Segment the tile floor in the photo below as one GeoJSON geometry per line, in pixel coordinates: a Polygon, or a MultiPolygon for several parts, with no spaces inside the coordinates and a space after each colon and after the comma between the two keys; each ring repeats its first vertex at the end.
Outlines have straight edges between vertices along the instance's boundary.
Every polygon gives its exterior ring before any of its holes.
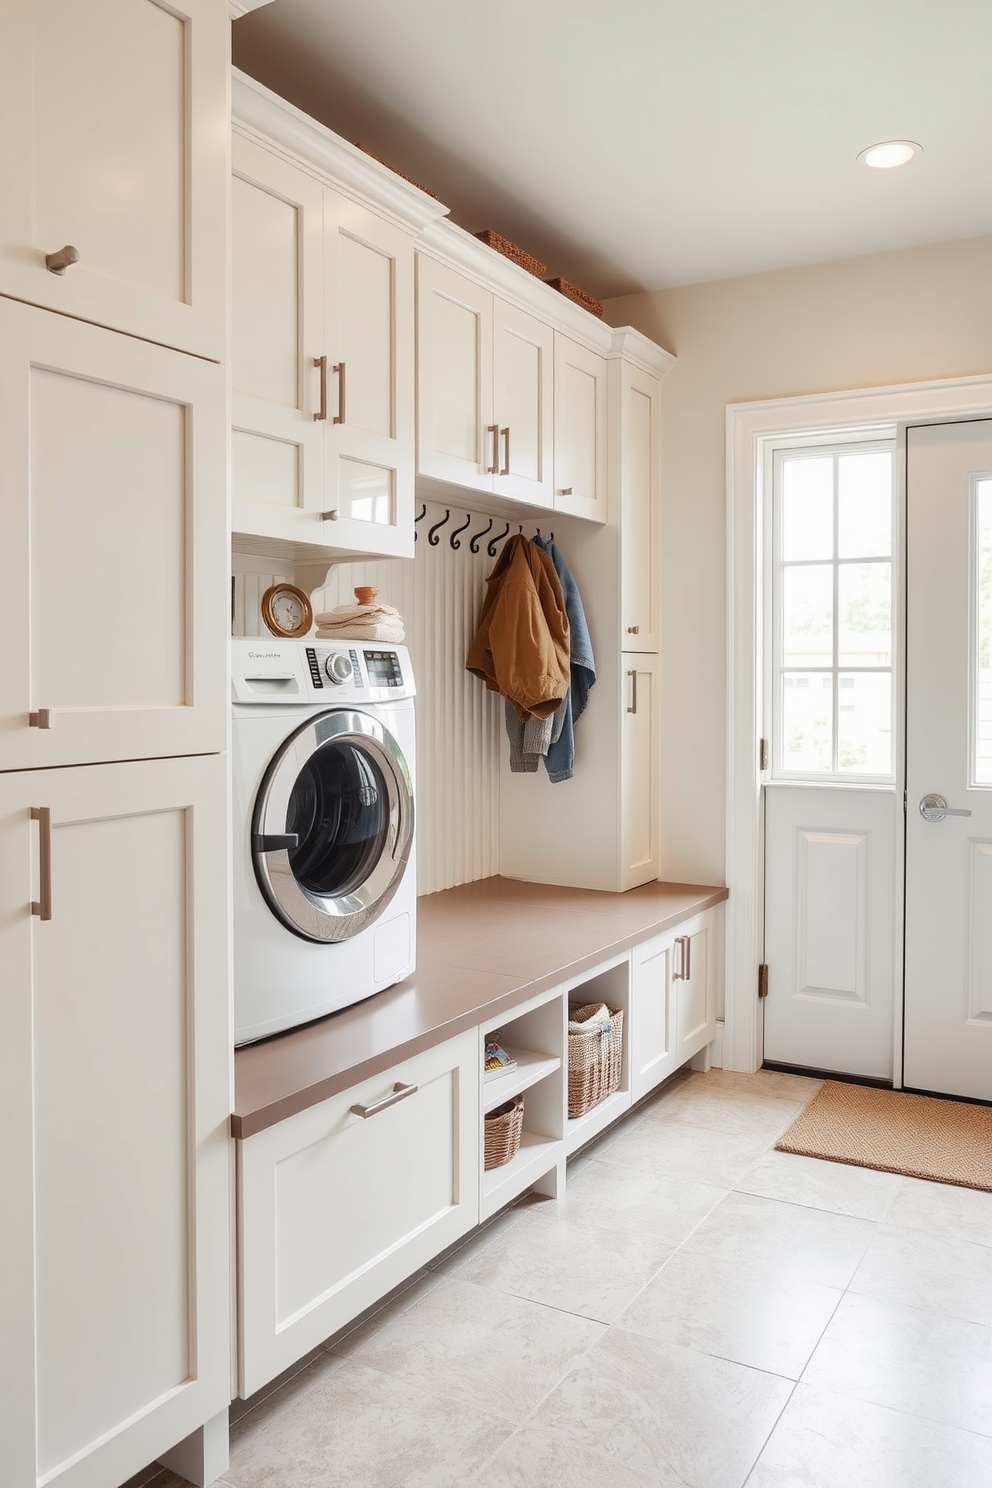
{"type": "MultiPolygon", "coordinates": [[[[776,1153],[772,1143],[818,1086],[814,1081],[767,1071],[750,1077],[715,1071],[679,1077],[573,1161],[562,1201],[526,1197],[348,1334],[329,1340],[275,1388],[234,1409],[228,1488],[757,1488],[987,1488],[992,1482],[992,1195],[776,1153]]],[[[181,1488],[181,1480],[159,1471],[153,1488],[181,1488]]]]}

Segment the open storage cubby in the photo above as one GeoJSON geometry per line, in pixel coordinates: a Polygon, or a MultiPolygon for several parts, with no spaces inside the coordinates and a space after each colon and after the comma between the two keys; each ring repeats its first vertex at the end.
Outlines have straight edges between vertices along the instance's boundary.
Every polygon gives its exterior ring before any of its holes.
{"type": "Polygon", "coordinates": [[[515,1070],[482,1083],[482,1115],[493,1110],[521,1092],[525,1098],[523,1131],[519,1150],[507,1164],[482,1172],[480,1218],[485,1219],[533,1185],[553,1195],[556,1191],[558,1166],[563,1156],[562,1144],[565,1106],[563,996],[559,986],[521,1005],[499,1023],[480,1031],[480,1063],[484,1061],[485,1040],[495,1037],[518,1064],[515,1070]]]}
{"type": "MultiPolygon", "coordinates": [[[[624,1011],[622,1036],[623,1044],[622,1066],[619,1088],[582,1116],[565,1121],[566,1154],[570,1155],[609,1125],[631,1104],[630,1073],[630,971],[629,956],[625,955],[596,970],[594,975],[575,979],[566,984],[566,1021],[569,1009],[600,1002],[624,1011]]],[[[567,1033],[563,1079],[567,1112],[567,1033]]]]}

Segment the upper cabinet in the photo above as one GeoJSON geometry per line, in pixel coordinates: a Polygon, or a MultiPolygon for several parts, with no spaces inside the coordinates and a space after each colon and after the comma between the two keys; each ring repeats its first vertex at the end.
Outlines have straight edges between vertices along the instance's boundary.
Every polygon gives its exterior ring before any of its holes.
{"type": "Polygon", "coordinates": [[[605,357],[556,331],[554,346],[554,509],[595,521],[606,522],[608,513],[607,491],[608,469],[608,363],[605,357]]]}
{"type": "Polygon", "coordinates": [[[414,236],[419,224],[445,209],[253,82],[235,76],[232,205],[232,390],[233,394],[232,507],[234,534],[261,540],[297,559],[327,555],[411,556],[413,548],[414,426],[414,236]]]}
{"type": "Polygon", "coordinates": [[[421,254],[418,258],[418,475],[550,508],[554,494],[553,435],[554,332],[549,324],[513,305],[447,265],[421,254]]]}
{"type": "Polygon", "coordinates": [[[619,409],[618,419],[619,435],[614,452],[619,463],[619,513],[621,544],[620,618],[622,650],[639,652],[655,652],[659,649],[657,571],[659,552],[658,516],[660,429],[660,383],[656,377],[625,359],[617,365],[619,409]]]}
{"type": "Polygon", "coordinates": [[[225,356],[228,12],[222,0],[44,0],[5,0],[0,9],[0,189],[4,205],[0,252],[0,293],[219,362],[225,356]]]}

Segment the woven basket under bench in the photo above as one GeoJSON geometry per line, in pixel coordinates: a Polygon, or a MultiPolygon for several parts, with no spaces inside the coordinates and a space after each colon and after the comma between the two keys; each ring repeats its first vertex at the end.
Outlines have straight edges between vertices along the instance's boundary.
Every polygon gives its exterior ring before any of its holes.
{"type": "Polygon", "coordinates": [[[573,1026],[588,1021],[604,1004],[595,1003],[569,1009],[568,1056],[568,1118],[573,1119],[583,1115],[619,1088],[622,1064],[622,1039],[623,1009],[607,1007],[610,1019],[608,1027],[595,1027],[583,1032],[573,1026]]]}
{"type": "Polygon", "coordinates": [[[484,1116],[484,1169],[490,1170],[508,1163],[519,1149],[523,1127],[524,1099],[522,1094],[484,1116]]]}

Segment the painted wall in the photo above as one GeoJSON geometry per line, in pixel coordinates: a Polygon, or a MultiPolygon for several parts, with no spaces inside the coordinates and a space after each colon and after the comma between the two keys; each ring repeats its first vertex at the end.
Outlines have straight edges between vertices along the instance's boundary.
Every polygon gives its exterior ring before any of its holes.
{"type": "Polygon", "coordinates": [[[662,709],[662,878],[721,883],[725,876],[726,676],[725,424],[727,403],[984,373],[992,369],[992,236],[695,285],[612,300],[605,307],[608,322],[633,325],[679,357],[663,381],[662,520],[662,679],[668,706],[662,709]]]}

